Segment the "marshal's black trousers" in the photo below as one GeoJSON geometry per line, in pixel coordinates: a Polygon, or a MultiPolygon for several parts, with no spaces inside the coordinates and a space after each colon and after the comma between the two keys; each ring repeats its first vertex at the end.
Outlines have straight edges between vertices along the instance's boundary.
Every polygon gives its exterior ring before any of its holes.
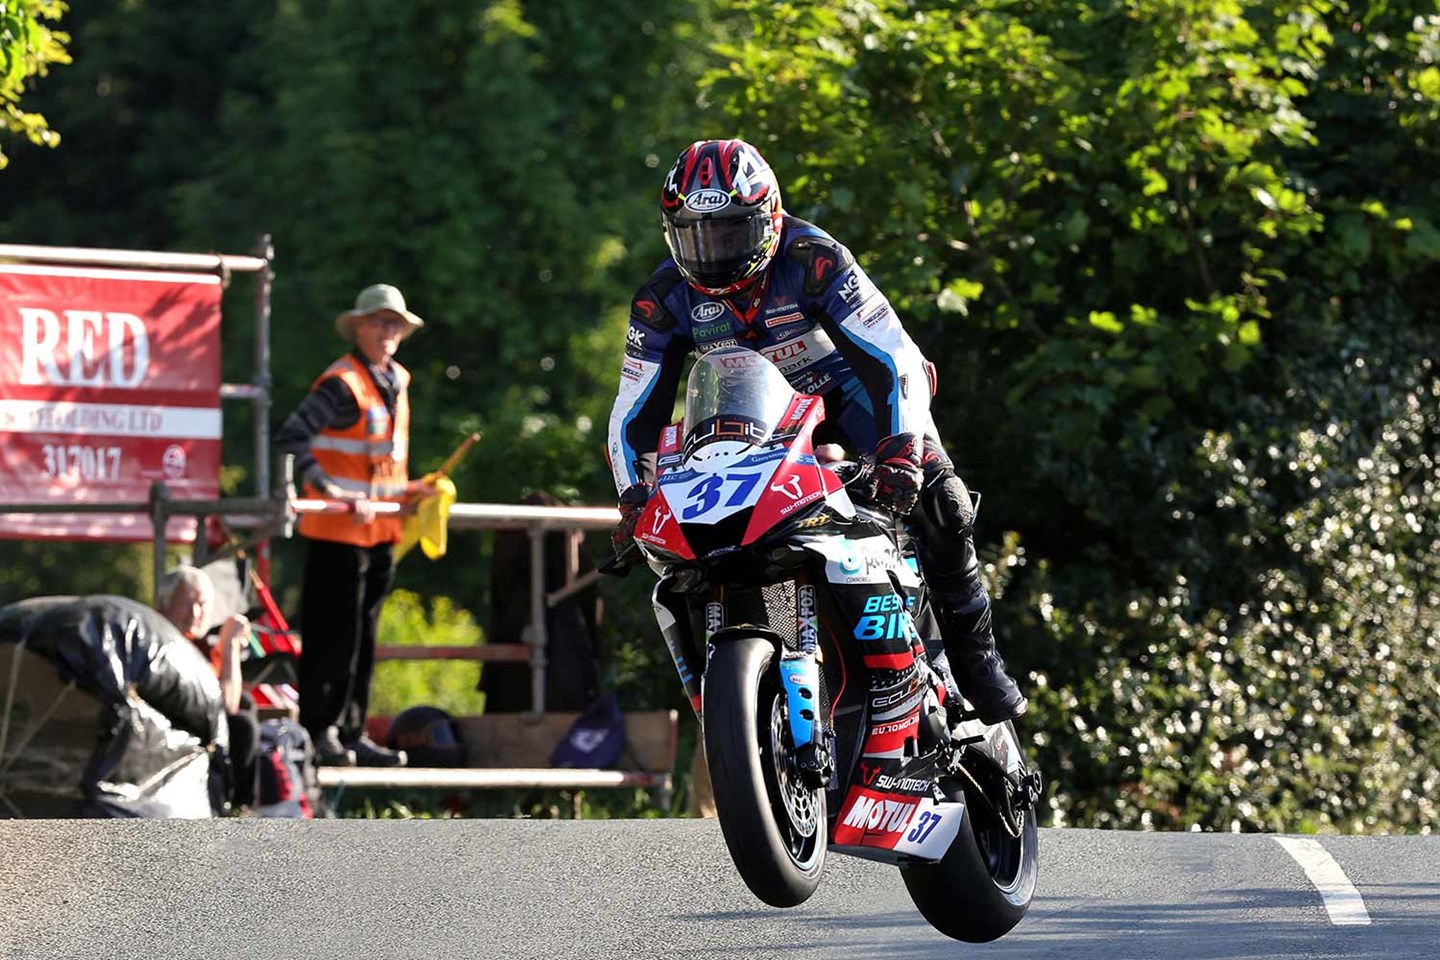
{"type": "Polygon", "coordinates": [[[350,742],[363,733],[368,707],[379,613],[394,578],[393,545],[386,543],[368,547],[322,540],[307,540],[302,589],[301,626],[302,649],[298,668],[301,724],[316,738],[330,726],[338,727],[342,741],[350,742]]]}

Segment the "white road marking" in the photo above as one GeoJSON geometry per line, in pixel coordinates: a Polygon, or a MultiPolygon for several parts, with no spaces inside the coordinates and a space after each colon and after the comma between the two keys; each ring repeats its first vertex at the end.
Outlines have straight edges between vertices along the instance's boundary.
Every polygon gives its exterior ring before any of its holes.
{"type": "Polygon", "coordinates": [[[1347,877],[1339,865],[1317,840],[1307,838],[1273,837],[1297,862],[1320,894],[1332,925],[1369,925],[1371,920],[1360,894],[1347,877]]]}

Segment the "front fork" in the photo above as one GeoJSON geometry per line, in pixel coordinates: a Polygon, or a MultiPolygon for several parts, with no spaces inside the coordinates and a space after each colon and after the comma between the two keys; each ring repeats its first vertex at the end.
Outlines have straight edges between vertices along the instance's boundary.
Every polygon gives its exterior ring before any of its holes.
{"type": "Polygon", "coordinates": [[[782,650],[780,672],[785,694],[792,742],[796,745],[796,760],[802,781],[812,788],[823,787],[830,781],[833,771],[833,762],[823,721],[819,697],[820,685],[820,666],[818,658],[818,602],[815,585],[801,581],[796,585],[797,651],[782,650]]]}
{"type": "MultiPolygon", "coordinates": [[[[798,649],[792,651],[777,643],[780,658],[778,668],[787,707],[786,711],[797,767],[803,781],[814,788],[826,785],[833,774],[833,763],[819,703],[820,671],[818,656],[818,602],[814,585],[798,583],[796,600],[798,649]]],[[[704,620],[704,648],[697,642],[685,596],[672,589],[668,578],[662,578],[652,591],[652,604],[660,630],[687,696],[696,715],[703,720],[702,677],[706,661],[703,651],[725,625],[725,605],[714,598],[706,604],[704,620]]]]}
{"type": "Polygon", "coordinates": [[[703,711],[701,677],[706,663],[702,648],[697,645],[691,625],[688,605],[683,595],[671,589],[671,578],[662,576],[652,592],[652,606],[665,643],[671,655],[688,699],[697,717],[702,717],[703,711]]]}

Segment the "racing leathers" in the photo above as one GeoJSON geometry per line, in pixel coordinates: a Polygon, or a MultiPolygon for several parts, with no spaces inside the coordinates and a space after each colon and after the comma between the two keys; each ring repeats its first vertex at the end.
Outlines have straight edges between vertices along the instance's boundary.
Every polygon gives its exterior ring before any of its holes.
{"type": "Polygon", "coordinates": [[[972,529],[974,513],[971,497],[941,445],[930,411],[935,371],[905,331],[889,302],[858,265],[849,251],[814,224],[786,215],[777,254],[749,287],[727,297],[711,297],[686,283],[671,258],[662,263],[633,298],[618,394],[609,423],[608,450],[617,489],[623,494],[653,479],[660,430],[668,424],[687,355],[735,345],[752,348],[773,362],[797,392],[823,397],[827,416],[814,442],[837,442],[858,453],[875,454],[879,444],[908,434],[920,440],[919,458],[925,475],[916,510],[909,515],[918,533],[917,545],[941,624],[947,655],[961,689],[986,722],[995,723],[1022,714],[1027,704],[995,651],[989,597],[980,579],[972,529]]]}

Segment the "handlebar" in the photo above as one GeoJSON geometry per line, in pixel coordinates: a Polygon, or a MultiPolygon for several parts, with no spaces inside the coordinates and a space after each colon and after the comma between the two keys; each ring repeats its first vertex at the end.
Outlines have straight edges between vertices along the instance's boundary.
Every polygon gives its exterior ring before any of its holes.
{"type": "Polygon", "coordinates": [[[628,575],[631,569],[639,564],[642,556],[638,544],[632,540],[622,552],[603,561],[597,567],[598,572],[603,575],[622,578],[628,575]]]}

